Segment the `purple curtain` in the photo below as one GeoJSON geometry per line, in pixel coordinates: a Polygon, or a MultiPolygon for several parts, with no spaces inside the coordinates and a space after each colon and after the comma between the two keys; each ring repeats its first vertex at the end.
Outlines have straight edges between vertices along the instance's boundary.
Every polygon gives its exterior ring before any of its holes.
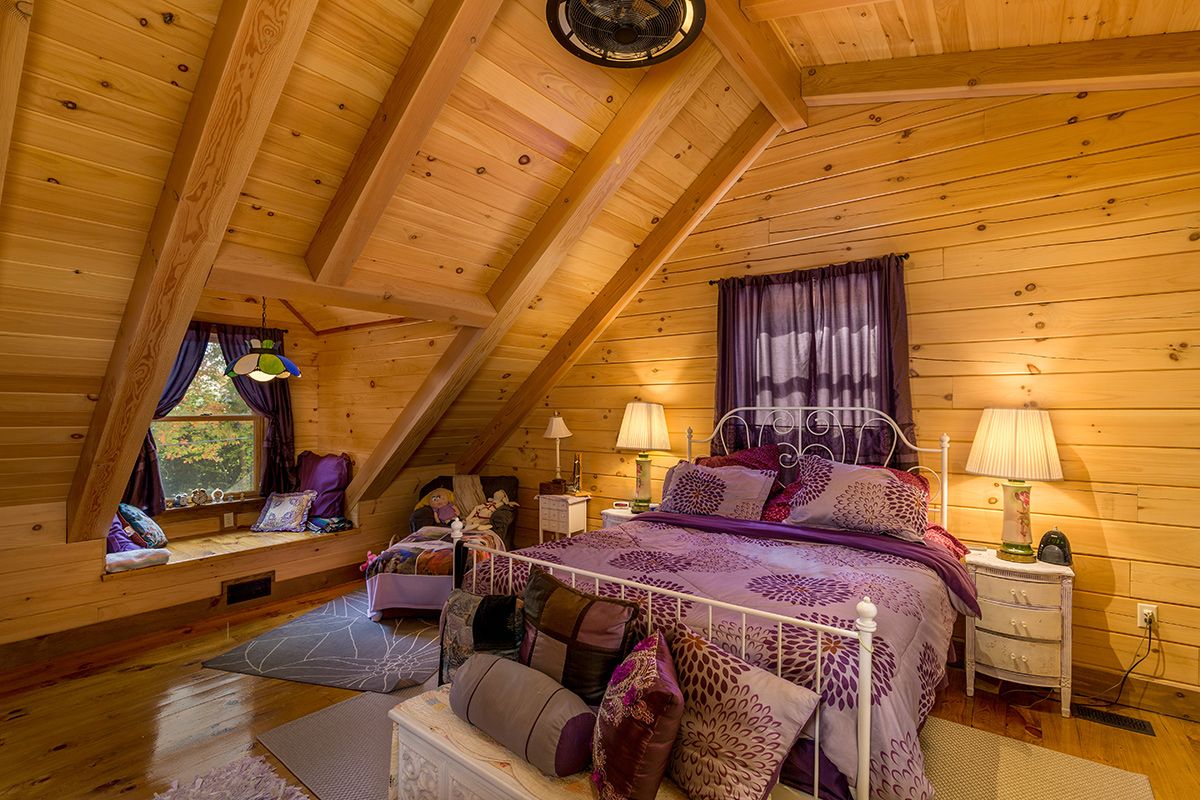
{"type": "MultiPolygon", "coordinates": [[[[155,410],[154,419],[161,419],[179,404],[199,369],[210,338],[212,325],[204,322],[192,322],[188,327],[169,376],[155,410]]],[[[152,516],[165,510],[165,497],[158,465],[157,448],[152,432],[148,430],[143,445],[124,493],[123,502],[138,506],[152,516]]]]}
{"type": "MultiPolygon", "coordinates": [[[[278,379],[263,383],[244,376],[237,376],[233,378],[235,390],[253,411],[265,417],[262,472],[259,483],[261,494],[267,497],[273,492],[292,491],[297,484],[293,414],[288,379],[278,379]]],[[[254,328],[228,325],[215,325],[217,336],[225,361],[230,364],[248,351],[250,338],[270,338],[276,343],[275,351],[284,354],[283,330],[254,328]]]]}
{"type": "MultiPolygon", "coordinates": [[[[894,256],[779,274],[726,279],[719,282],[716,421],[733,408],[744,406],[869,406],[894,418],[908,438],[913,439],[912,407],[909,380],[906,302],[903,277],[903,256],[894,256]]],[[[847,460],[853,460],[854,448],[861,446],[859,463],[883,464],[894,441],[890,429],[867,425],[847,413],[840,421],[849,435],[847,460]]],[[[725,441],[731,451],[756,444],[761,430],[763,443],[784,440],[761,418],[757,427],[726,424],[725,441]]],[[[820,442],[833,449],[835,457],[841,456],[836,429],[821,436],[814,431],[806,432],[805,443],[820,442]]],[[[891,460],[902,467],[916,464],[915,452],[898,449],[891,460]]]]}

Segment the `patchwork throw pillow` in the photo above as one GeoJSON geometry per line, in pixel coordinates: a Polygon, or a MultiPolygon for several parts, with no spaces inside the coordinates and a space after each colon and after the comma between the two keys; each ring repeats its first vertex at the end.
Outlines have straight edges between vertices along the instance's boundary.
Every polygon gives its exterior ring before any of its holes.
{"type": "Polygon", "coordinates": [[[266,502],[256,523],[250,529],[256,532],[300,532],[305,530],[310,511],[317,494],[314,490],[287,493],[272,493],[266,502]]]}
{"type": "Polygon", "coordinates": [[[524,600],[525,635],[520,648],[519,661],[542,672],[594,705],[602,701],[611,673],[630,651],[638,607],[635,602],[601,597],[576,590],[541,570],[534,569],[525,589],[524,600]]]}
{"type": "Polygon", "coordinates": [[[798,482],[803,484],[792,500],[788,523],[841,529],[893,536],[908,541],[922,541],[928,521],[928,506],[926,497],[920,488],[898,478],[888,470],[833,462],[813,455],[801,457],[798,467],[798,482]]]}
{"type": "Polygon", "coordinates": [[[758,520],[777,475],[776,471],[765,471],[735,466],[712,468],[681,461],[673,469],[672,479],[665,491],[659,511],[696,515],[719,516],[736,519],[758,520]]]}
{"type": "Polygon", "coordinates": [[[312,490],[317,493],[310,512],[311,516],[325,518],[342,516],[344,512],[344,501],[345,491],[351,479],[351,457],[344,453],[337,455],[320,455],[306,450],[299,455],[297,461],[299,487],[301,491],[312,490]]]}
{"type": "Polygon", "coordinates": [[[669,649],[661,632],[655,632],[635,646],[630,654],[615,670],[598,711],[593,750],[593,782],[597,788],[600,800],[653,800],[669,766],[671,752],[679,729],[684,703],[669,649]]]}
{"type": "Polygon", "coordinates": [[[486,733],[513,752],[548,775],[564,777],[585,769],[590,761],[596,716],[581,698],[539,671],[496,655],[483,653],[472,656],[459,670],[450,692],[450,706],[457,716],[486,733]]]}
{"type": "Polygon", "coordinates": [[[814,692],[754,666],[726,652],[684,626],[671,642],[676,671],[685,704],[679,732],[670,761],[669,775],[692,800],[764,800],[768,795],[785,759],[816,708],[819,698],[814,692]]]}
{"type": "Polygon", "coordinates": [[[144,548],[158,548],[165,547],[168,543],[167,537],[159,525],[139,507],[126,503],[120,503],[118,509],[118,515],[122,522],[127,536],[138,546],[144,548]]]}
{"type": "Polygon", "coordinates": [[[453,681],[456,671],[476,652],[488,652],[505,658],[517,659],[524,632],[524,614],[520,598],[512,595],[477,595],[454,589],[443,606],[440,623],[441,653],[439,684],[453,681]]]}

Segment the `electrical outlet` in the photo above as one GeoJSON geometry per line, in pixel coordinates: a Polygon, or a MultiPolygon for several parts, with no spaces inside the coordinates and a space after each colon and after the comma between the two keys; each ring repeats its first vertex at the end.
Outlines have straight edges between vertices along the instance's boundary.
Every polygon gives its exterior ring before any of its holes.
{"type": "Polygon", "coordinates": [[[1149,623],[1157,626],[1157,605],[1144,603],[1137,604],[1137,628],[1144,628],[1149,627],[1149,623]]]}
{"type": "Polygon", "coordinates": [[[223,513],[223,528],[231,528],[235,526],[235,517],[234,513],[230,512],[223,513]]]}

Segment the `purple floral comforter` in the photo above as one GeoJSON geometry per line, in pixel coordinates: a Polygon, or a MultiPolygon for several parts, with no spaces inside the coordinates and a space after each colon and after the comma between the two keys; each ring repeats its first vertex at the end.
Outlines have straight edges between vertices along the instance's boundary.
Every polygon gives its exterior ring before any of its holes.
{"type": "MultiPolygon", "coordinates": [[[[518,551],[525,556],[853,630],[856,604],[866,594],[879,608],[875,641],[871,771],[872,799],[914,800],[933,797],[933,788],[925,777],[918,733],[944,677],[953,624],[958,611],[978,613],[973,588],[962,565],[939,548],[876,536],[720,518],[648,513],[617,527],[583,534],[518,551]]],[[[848,638],[824,636],[821,642],[822,701],[820,745],[824,761],[831,762],[853,787],[857,776],[856,715],[858,674],[857,645],[848,638]]],[[[782,676],[815,689],[815,631],[784,626],[782,676]]],[[[464,587],[479,592],[522,591],[529,572],[524,564],[510,566],[505,558],[480,564],[464,587]]],[[[779,637],[774,624],[748,618],[746,657],[751,663],[774,672],[779,637]]],[[[692,603],[654,602],[654,624],[669,627],[681,611],[681,621],[706,634],[709,622],[707,607],[692,603]]],[[[740,615],[713,609],[712,640],[736,655],[741,649],[740,615]]],[[[731,748],[737,748],[739,719],[730,719],[721,735],[731,748]]],[[[601,584],[601,594],[617,594],[619,587],[601,584]]]]}

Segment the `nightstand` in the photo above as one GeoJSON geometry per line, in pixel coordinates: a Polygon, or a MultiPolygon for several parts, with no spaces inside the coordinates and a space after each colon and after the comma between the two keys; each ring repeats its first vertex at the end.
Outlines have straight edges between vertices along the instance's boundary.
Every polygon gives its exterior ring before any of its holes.
{"type": "Polygon", "coordinates": [[[1070,717],[1071,679],[1071,620],[1073,571],[1070,567],[1038,562],[1027,564],[1000,560],[994,550],[971,551],[965,558],[968,571],[976,586],[981,615],[980,619],[968,618],[966,625],[966,687],[968,696],[973,696],[976,671],[995,678],[1027,685],[1060,688],[1062,716],[1070,717]]]}
{"type": "MultiPolygon", "coordinates": [[[[629,508],[609,508],[601,510],[602,528],[610,528],[631,520],[638,516],[629,508]]],[[[659,503],[652,503],[650,509],[652,511],[658,509],[659,503]]]]}
{"type": "Polygon", "coordinates": [[[553,534],[556,538],[564,535],[568,537],[585,531],[587,526],[587,507],[590,496],[560,495],[543,495],[536,496],[539,503],[539,544],[544,542],[546,534],[553,534]]]}

